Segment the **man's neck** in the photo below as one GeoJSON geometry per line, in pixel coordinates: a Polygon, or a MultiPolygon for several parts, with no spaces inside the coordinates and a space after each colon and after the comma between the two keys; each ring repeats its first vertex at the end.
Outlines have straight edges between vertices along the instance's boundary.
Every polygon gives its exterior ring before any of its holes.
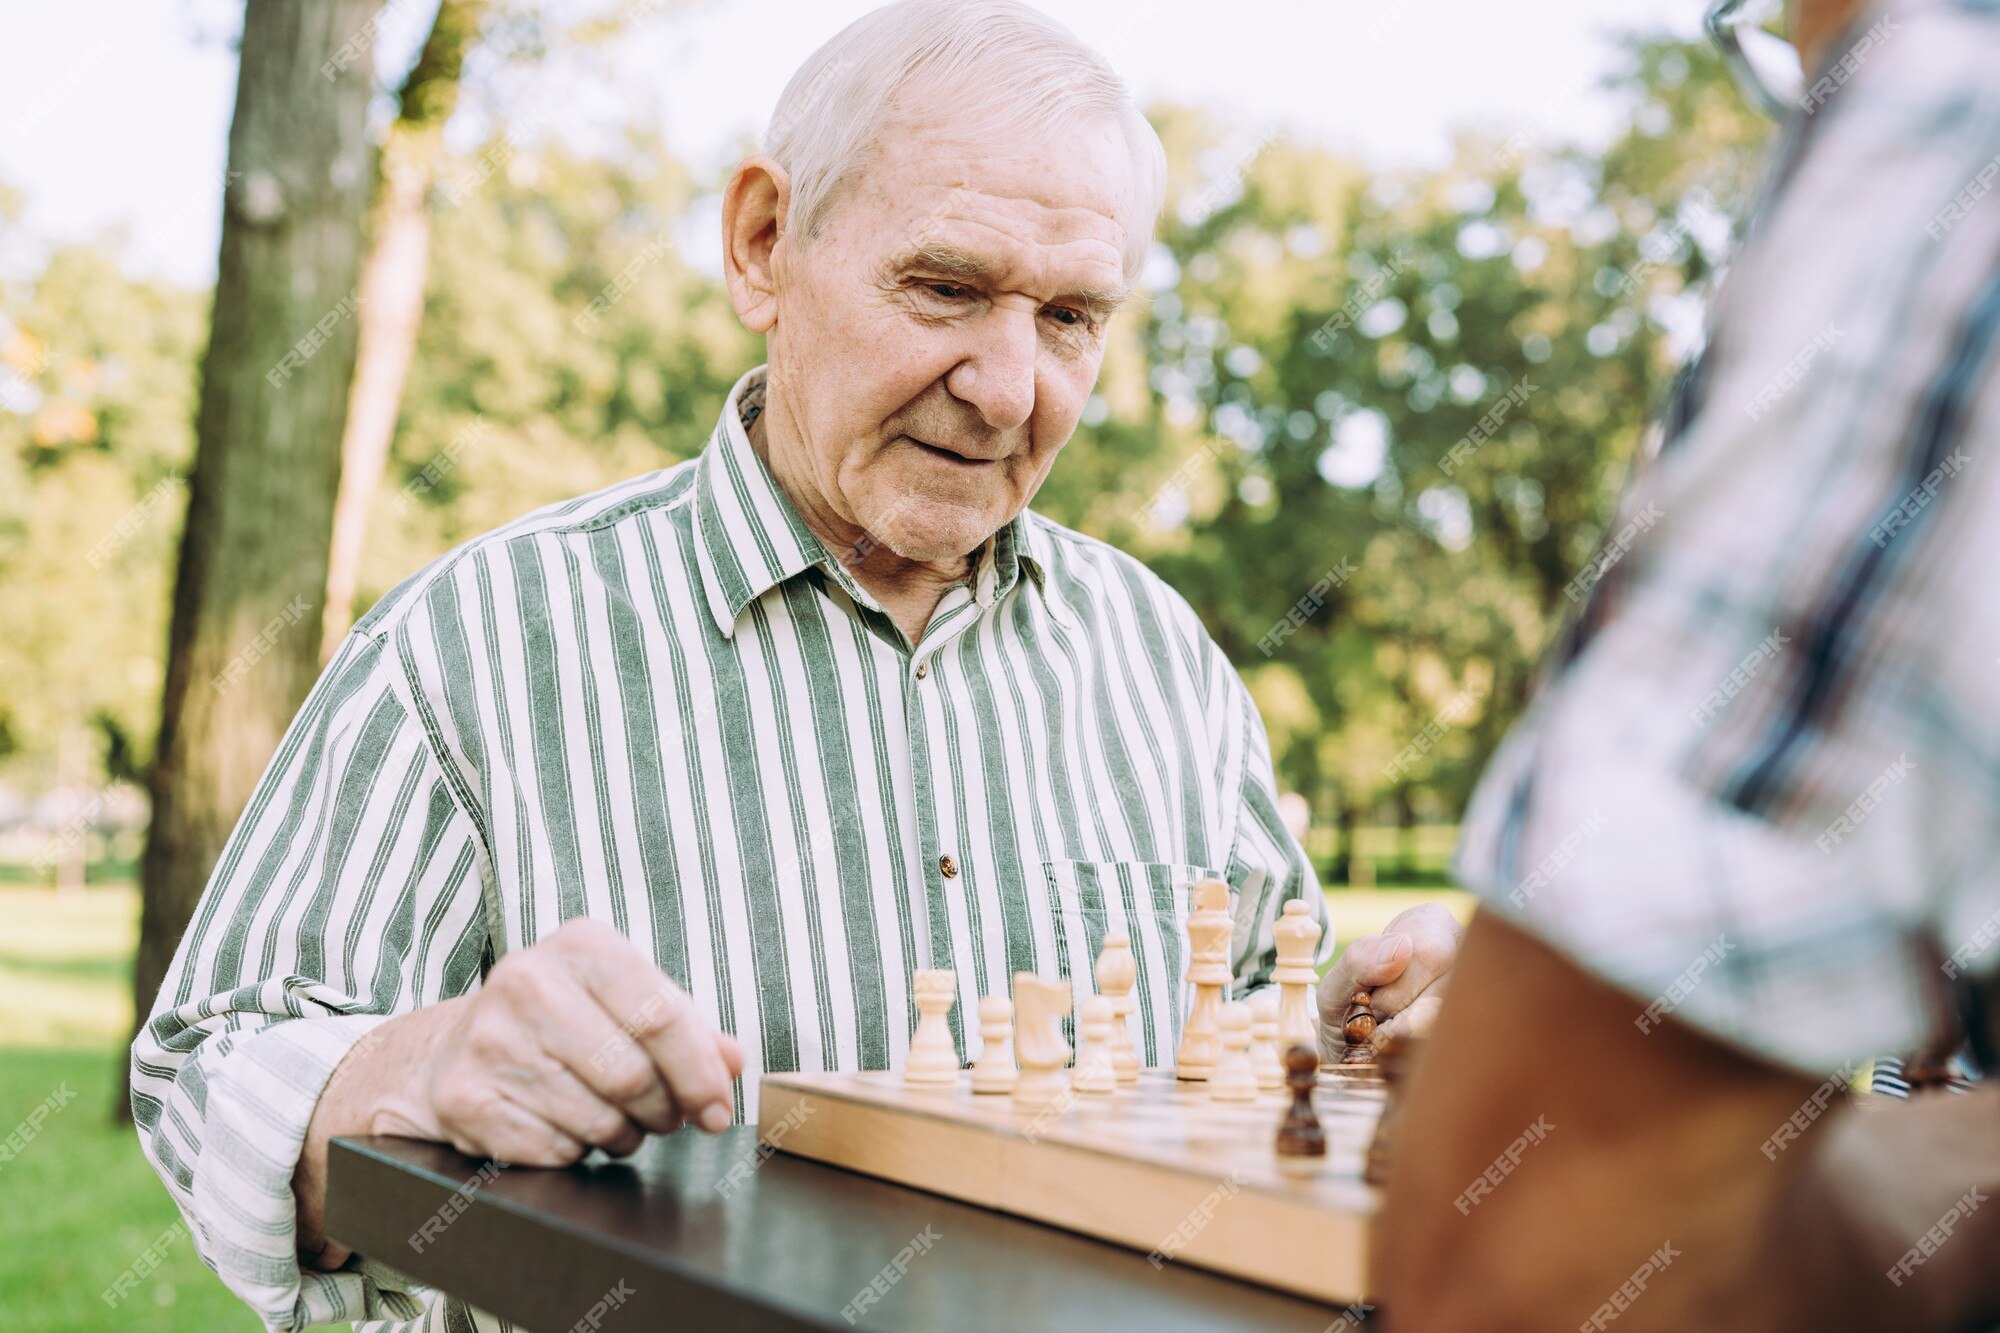
{"type": "Polygon", "coordinates": [[[774,449],[768,425],[773,414],[768,396],[763,407],[745,427],[752,447],[805,524],[889,614],[913,645],[917,643],[946,593],[971,578],[974,558],[970,554],[946,561],[918,561],[905,558],[865,531],[834,514],[802,468],[789,467],[794,451],[782,447],[774,449]]]}

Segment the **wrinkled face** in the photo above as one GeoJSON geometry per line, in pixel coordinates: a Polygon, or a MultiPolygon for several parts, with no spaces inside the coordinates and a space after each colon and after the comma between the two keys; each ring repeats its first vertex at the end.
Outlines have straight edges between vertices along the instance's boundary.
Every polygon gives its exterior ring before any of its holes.
{"type": "Polygon", "coordinates": [[[1029,143],[966,142],[921,123],[891,130],[876,157],[830,208],[817,238],[785,237],[773,255],[778,313],[768,337],[772,397],[802,442],[800,466],[831,513],[909,560],[963,557],[1026,506],[1074,429],[1102,362],[1107,322],[1125,290],[1123,267],[1135,167],[1120,128],[1108,123],[1029,143]]]}

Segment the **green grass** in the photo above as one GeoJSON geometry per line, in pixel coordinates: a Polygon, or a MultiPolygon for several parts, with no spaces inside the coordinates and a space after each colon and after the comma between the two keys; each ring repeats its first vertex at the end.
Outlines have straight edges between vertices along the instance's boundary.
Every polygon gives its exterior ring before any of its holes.
{"type": "Polygon", "coordinates": [[[4,1333],[124,1333],[138,1329],[193,1333],[253,1333],[262,1325],[199,1259],[169,1196],[141,1152],[133,1128],[112,1123],[132,1014],[130,968],[137,932],[137,891],[128,879],[65,898],[46,888],[0,887],[0,1139],[52,1097],[69,1099],[42,1121],[40,1132],[0,1166],[0,1330],[4,1333]],[[105,1292],[150,1249],[160,1262],[114,1305],[104,1299],[105,1292]]]}
{"type": "MultiPolygon", "coordinates": [[[[260,1328],[258,1322],[199,1260],[169,1197],[140,1151],[133,1130],[111,1121],[131,1018],[129,961],[136,941],[137,897],[132,883],[97,885],[67,899],[46,888],[0,887],[0,1140],[54,1094],[71,1097],[11,1159],[0,1163],[0,1333],[125,1333],[137,1329],[216,1333],[260,1328]],[[113,1308],[101,1294],[163,1237],[162,1262],[113,1308]]],[[[1380,930],[1395,914],[1423,900],[1441,900],[1463,921],[1471,903],[1463,892],[1426,888],[1329,889],[1328,903],[1339,945],[1380,930]]]]}
{"type": "Polygon", "coordinates": [[[68,1050],[108,1050],[122,1041],[131,1024],[130,967],[137,936],[137,901],[134,887],[128,882],[65,897],[47,889],[6,887],[0,891],[0,1051],[28,1048],[68,1050]]]}
{"type": "Polygon", "coordinates": [[[261,1324],[200,1261],[187,1235],[177,1229],[179,1214],[138,1148],[133,1130],[111,1124],[110,1111],[118,1086],[119,1052],[114,1045],[91,1049],[0,1049],[0,1135],[60,1090],[74,1097],[44,1120],[41,1132],[0,1168],[0,1321],[10,1333],[106,1333],[158,1329],[203,1333],[261,1329],[261,1324]],[[161,1262],[113,1307],[102,1295],[143,1254],[170,1235],[154,1250],[161,1262]]]}

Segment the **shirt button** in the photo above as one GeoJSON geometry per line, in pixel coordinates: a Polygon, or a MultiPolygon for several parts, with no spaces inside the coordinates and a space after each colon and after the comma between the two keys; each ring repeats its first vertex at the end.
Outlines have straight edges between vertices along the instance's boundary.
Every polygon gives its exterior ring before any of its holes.
{"type": "Polygon", "coordinates": [[[920,661],[916,666],[915,674],[918,679],[922,679],[927,676],[928,668],[927,661],[920,661]]]}
{"type": "Polygon", "coordinates": [[[942,875],[947,878],[955,878],[958,874],[958,867],[954,858],[949,855],[942,855],[939,860],[939,869],[942,875]]]}

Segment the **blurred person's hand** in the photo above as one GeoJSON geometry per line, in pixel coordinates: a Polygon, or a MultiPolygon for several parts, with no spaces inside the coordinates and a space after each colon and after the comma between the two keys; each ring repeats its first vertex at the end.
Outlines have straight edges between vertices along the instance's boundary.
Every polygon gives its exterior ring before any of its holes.
{"type": "Polygon", "coordinates": [[[1342,1024],[1355,990],[1368,990],[1377,1023],[1374,1040],[1378,1044],[1410,1022],[1422,1023],[1425,1012],[1439,1003],[1445,982],[1456,959],[1461,928],[1448,910],[1436,903],[1424,903],[1397,914],[1380,933],[1356,938],[1321,980],[1317,993],[1322,1059],[1337,1063],[1347,1051],[1342,1024]]]}

